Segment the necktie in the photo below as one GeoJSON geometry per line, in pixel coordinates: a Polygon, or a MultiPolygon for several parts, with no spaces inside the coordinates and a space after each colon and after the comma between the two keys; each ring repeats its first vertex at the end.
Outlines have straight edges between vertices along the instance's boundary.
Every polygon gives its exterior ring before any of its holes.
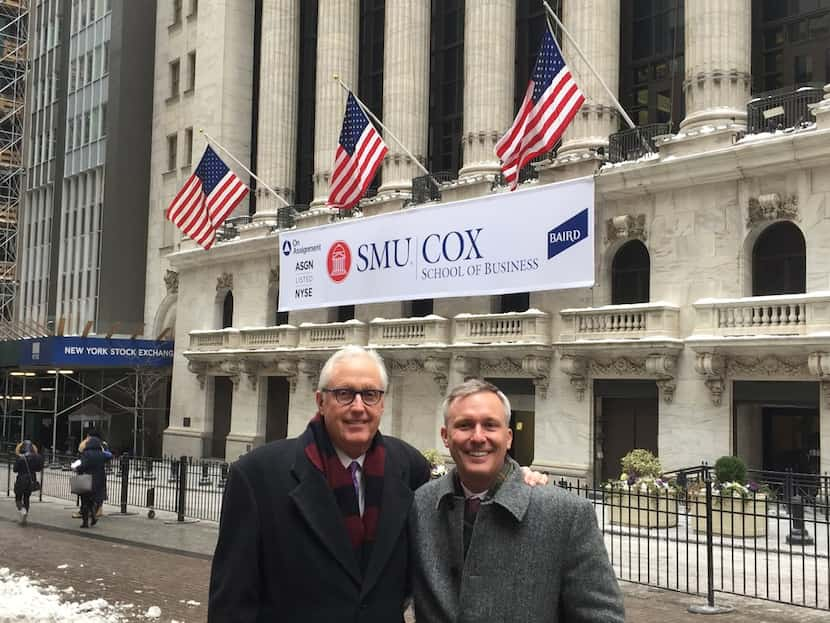
{"type": "Polygon", "coordinates": [[[466,558],[477,514],[479,510],[481,502],[481,498],[477,497],[469,497],[465,499],[463,527],[463,538],[464,554],[466,558]]]}
{"type": "Polygon", "coordinates": [[[360,473],[361,465],[356,461],[352,461],[349,465],[348,469],[351,475],[353,485],[358,503],[359,505],[360,495],[360,473]]]}

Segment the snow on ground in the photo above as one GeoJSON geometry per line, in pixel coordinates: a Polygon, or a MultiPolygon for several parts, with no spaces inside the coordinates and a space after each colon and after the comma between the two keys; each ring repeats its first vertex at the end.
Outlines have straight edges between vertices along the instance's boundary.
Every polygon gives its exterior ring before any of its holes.
{"type": "MultiPolygon", "coordinates": [[[[0,568],[0,623],[122,623],[134,605],[130,604],[113,605],[101,598],[80,602],[75,602],[68,599],[74,591],[67,589],[63,591],[23,575],[13,573],[7,568],[0,568]]],[[[157,620],[162,612],[154,605],[144,616],[157,620]]]]}

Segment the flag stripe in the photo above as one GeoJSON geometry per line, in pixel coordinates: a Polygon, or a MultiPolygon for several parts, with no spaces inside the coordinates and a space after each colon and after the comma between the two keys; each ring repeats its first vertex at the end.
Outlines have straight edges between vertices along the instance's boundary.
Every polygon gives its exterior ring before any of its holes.
{"type": "Polygon", "coordinates": [[[175,224],[188,237],[205,249],[209,249],[214,243],[217,230],[248,193],[248,188],[208,146],[193,174],[188,178],[167,209],[166,218],[175,224]]]}
{"type": "Polygon", "coordinates": [[[517,115],[510,127],[495,146],[495,152],[502,162],[502,172],[511,190],[516,190],[520,170],[536,157],[552,149],[563,134],[585,100],[565,62],[550,32],[546,31],[542,39],[533,73],[517,115]]]}
{"type": "Polygon", "coordinates": [[[380,135],[369,121],[365,113],[359,106],[352,93],[349,93],[339,143],[335,152],[335,160],[329,186],[328,205],[343,210],[351,209],[365,193],[388,150],[380,135]]]}

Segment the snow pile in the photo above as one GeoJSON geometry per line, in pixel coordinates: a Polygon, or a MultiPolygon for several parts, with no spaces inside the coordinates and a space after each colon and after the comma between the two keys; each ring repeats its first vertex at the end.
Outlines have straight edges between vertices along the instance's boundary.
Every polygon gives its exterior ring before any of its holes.
{"type": "Polygon", "coordinates": [[[70,590],[62,591],[52,586],[46,586],[25,576],[12,573],[8,568],[0,568],[0,623],[11,623],[25,621],[29,623],[121,623],[125,621],[121,607],[110,605],[105,599],[98,599],[82,602],[63,601],[62,594],[72,594],[70,590]]]}

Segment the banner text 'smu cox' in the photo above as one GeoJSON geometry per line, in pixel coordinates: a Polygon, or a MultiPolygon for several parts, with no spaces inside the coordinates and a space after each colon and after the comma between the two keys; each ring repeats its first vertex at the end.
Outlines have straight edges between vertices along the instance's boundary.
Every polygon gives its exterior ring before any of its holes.
{"type": "Polygon", "coordinates": [[[593,286],[594,280],[594,181],[591,177],[508,193],[346,221],[320,227],[280,232],[280,311],[381,302],[464,296],[478,296],[593,286]]]}

